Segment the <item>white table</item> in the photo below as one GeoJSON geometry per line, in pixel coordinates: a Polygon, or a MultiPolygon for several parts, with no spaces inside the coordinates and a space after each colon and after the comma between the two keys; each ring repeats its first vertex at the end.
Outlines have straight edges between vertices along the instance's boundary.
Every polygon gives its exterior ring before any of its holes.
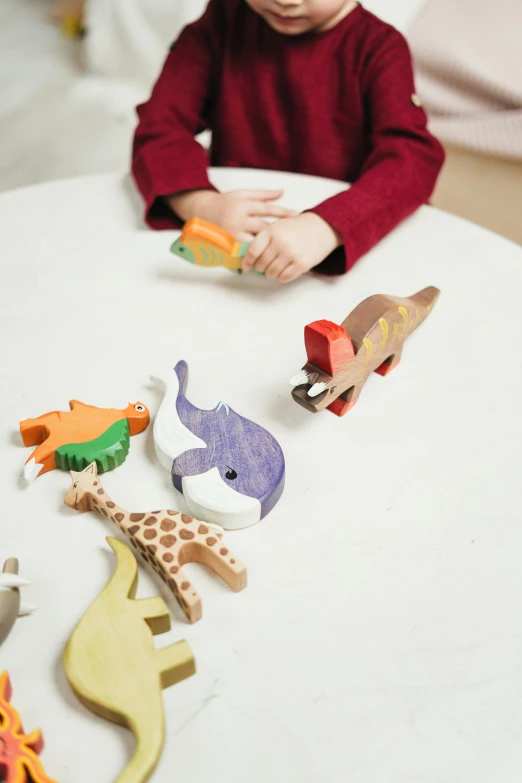
{"type": "MultiPolygon", "coordinates": [[[[41,725],[47,743],[41,761],[57,783],[111,783],[132,755],[131,734],[90,714],[72,697],[61,667],[61,652],[74,625],[107,581],[115,560],[103,538],[118,531],[96,514],[79,515],[62,505],[70,477],[56,470],[23,489],[17,474],[28,454],[16,433],[18,420],[67,406],[69,398],[116,408],[141,398],[155,414],[160,398],[148,383],[148,374],[185,358],[191,370],[189,397],[196,405],[211,408],[221,399],[277,436],[287,458],[287,485],[281,501],[266,519],[250,529],[227,534],[227,542],[249,568],[249,587],[238,595],[200,566],[187,567],[203,599],[203,620],[191,627],[168,592],[142,568],[139,596],[162,592],[173,614],[173,630],[156,644],[187,638],[197,659],[198,675],[164,692],[169,737],[154,782],[229,783],[519,783],[522,770],[522,528],[520,486],[522,459],[522,380],[521,335],[522,249],[484,230],[425,207],[341,279],[307,277],[286,288],[267,280],[186,266],[168,253],[174,234],[143,231],[137,201],[124,177],[110,174],[40,186],[0,195],[2,433],[0,437],[2,510],[0,560],[17,555],[30,585],[23,598],[39,606],[35,615],[19,620],[0,652],[1,666],[11,672],[15,704],[28,731],[41,725]],[[367,295],[380,292],[406,296],[431,283],[443,292],[429,319],[407,341],[401,365],[387,377],[372,376],[354,409],[342,420],[326,412],[314,416],[292,402],[288,380],[304,363],[303,325],[321,317],[339,322],[367,295]]],[[[182,505],[154,456],[151,429],[133,439],[127,463],[103,478],[107,491],[131,511],[182,505]]],[[[287,205],[302,209],[340,189],[339,183],[266,172],[215,170],[213,178],[220,188],[285,186],[287,205]]]]}

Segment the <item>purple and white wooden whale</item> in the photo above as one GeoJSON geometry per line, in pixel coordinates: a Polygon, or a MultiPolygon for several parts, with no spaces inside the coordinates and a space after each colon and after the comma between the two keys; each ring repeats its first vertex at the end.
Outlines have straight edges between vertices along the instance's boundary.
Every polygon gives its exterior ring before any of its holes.
{"type": "Polygon", "coordinates": [[[183,493],[190,512],[196,517],[205,521],[218,524],[226,529],[237,529],[254,524],[266,515],[278,501],[284,488],[285,464],[281,447],[268,431],[251,421],[240,416],[222,401],[212,410],[201,410],[192,405],[185,396],[188,377],[188,365],[181,360],[167,378],[150,377],[162,389],[165,395],[155,420],[153,430],[156,453],[162,465],[170,471],[174,486],[183,493]]]}

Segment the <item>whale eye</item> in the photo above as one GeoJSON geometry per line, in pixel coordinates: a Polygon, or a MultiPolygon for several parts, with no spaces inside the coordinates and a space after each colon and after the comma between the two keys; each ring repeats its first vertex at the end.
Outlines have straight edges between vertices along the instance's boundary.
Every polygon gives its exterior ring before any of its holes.
{"type": "Polygon", "coordinates": [[[237,472],[231,468],[230,469],[227,465],[228,469],[225,475],[228,480],[235,480],[237,477],[237,472]]]}
{"type": "Polygon", "coordinates": [[[139,404],[135,406],[135,410],[138,412],[142,412],[145,410],[145,406],[139,404]]]}

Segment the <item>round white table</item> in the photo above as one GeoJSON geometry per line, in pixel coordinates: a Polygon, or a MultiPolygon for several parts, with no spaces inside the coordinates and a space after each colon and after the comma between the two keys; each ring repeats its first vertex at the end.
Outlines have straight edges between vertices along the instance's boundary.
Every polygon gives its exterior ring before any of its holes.
{"type": "MultiPolygon", "coordinates": [[[[144,231],[139,200],[125,176],[105,175],[38,186],[0,195],[2,433],[0,438],[2,507],[0,560],[16,555],[31,586],[23,589],[23,599],[39,606],[34,615],[19,619],[0,651],[0,668],[10,670],[14,699],[27,731],[41,725],[46,742],[41,763],[57,783],[111,783],[134,751],[132,734],[91,714],[71,694],[60,659],[72,629],[111,575],[115,559],[104,539],[119,532],[95,513],[79,514],[62,505],[71,481],[66,473],[54,470],[24,488],[18,473],[28,455],[16,431],[19,420],[68,407],[69,398],[118,409],[139,399],[155,414],[161,398],[148,381],[149,374],[186,358],[190,367],[189,398],[200,407],[212,408],[221,400],[270,430],[281,443],[287,460],[286,489],[276,508],[255,527],[226,534],[226,542],[248,567],[249,587],[238,595],[202,566],[187,566],[203,602],[203,619],[191,627],[164,586],[140,564],[140,596],[162,593],[171,611],[173,628],[154,642],[159,646],[184,638],[192,645],[198,674],[163,692],[168,736],[154,781],[192,783],[346,783],[518,783],[522,770],[522,523],[520,493],[522,458],[522,382],[521,333],[522,249],[480,228],[427,207],[420,210],[341,279],[308,276],[286,287],[265,279],[184,265],[168,252],[174,234],[144,231]],[[353,410],[340,419],[329,412],[312,415],[292,401],[288,380],[305,362],[303,326],[320,317],[339,322],[365,297],[376,292],[406,296],[433,284],[443,292],[428,320],[407,340],[401,364],[388,377],[372,376],[353,410]]],[[[128,461],[102,479],[109,494],[130,511],[183,506],[166,473],[155,462],[151,428],[132,439],[128,461]]],[[[280,173],[215,170],[212,176],[220,188],[285,186],[284,203],[301,210],[343,188],[339,183],[280,173]]]]}

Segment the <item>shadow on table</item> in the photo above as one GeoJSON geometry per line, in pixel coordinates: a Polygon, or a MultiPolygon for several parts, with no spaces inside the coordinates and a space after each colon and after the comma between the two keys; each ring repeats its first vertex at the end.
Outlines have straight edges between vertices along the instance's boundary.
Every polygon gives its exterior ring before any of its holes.
{"type": "MultiPolygon", "coordinates": [[[[249,274],[238,275],[222,270],[217,274],[208,275],[205,270],[195,270],[193,275],[188,276],[186,269],[180,270],[174,265],[156,270],[156,277],[171,283],[175,283],[177,288],[182,285],[192,288],[196,285],[224,289],[259,302],[270,301],[276,301],[288,296],[288,285],[282,284],[274,280],[249,274]]],[[[292,294],[297,295],[301,287],[307,283],[304,276],[290,284],[292,294]]],[[[330,287],[335,279],[317,275],[316,279],[318,285],[330,287]]]]}

